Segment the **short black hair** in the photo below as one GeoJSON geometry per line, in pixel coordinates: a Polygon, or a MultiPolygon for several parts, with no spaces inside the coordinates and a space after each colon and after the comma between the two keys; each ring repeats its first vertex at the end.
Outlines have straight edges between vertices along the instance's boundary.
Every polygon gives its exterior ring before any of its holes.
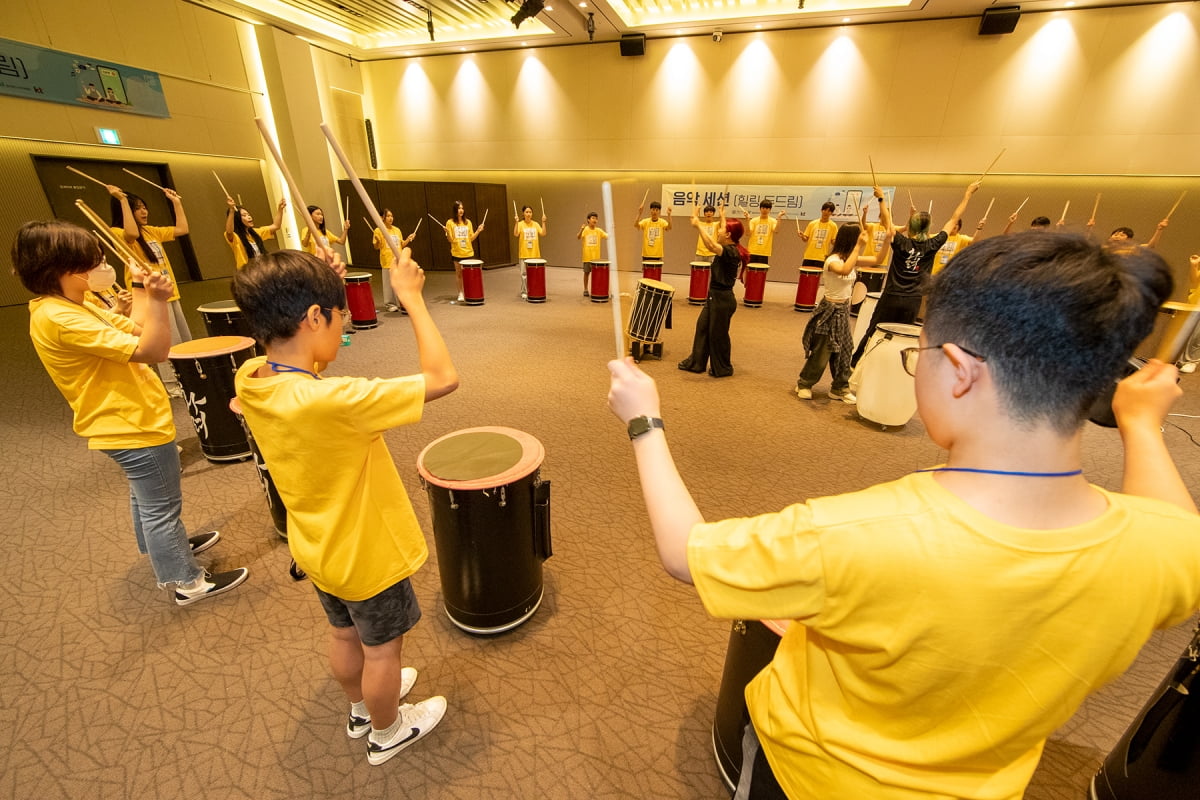
{"type": "Polygon", "coordinates": [[[589,212],[587,215],[587,219],[597,218],[598,220],[598,213],[594,211],[593,212],[589,212]]]}
{"type": "Polygon", "coordinates": [[[773,206],[772,200],[765,199],[760,202],[759,207],[761,209],[765,208],[770,210],[773,206]]]}
{"type": "Polygon", "coordinates": [[[11,255],[14,271],[25,288],[36,295],[58,294],[61,290],[60,282],[61,276],[87,272],[99,265],[104,256],[100,244],[93,234],[74,224],[59,220],[27,222],[18,230],[11,249],[11,255]]]}
{"type": "Polygon", "coordinates": [[[1110,237],[1116,234],[1121,233],[1125,235],[1129,239],[1133,239],[1135,235],[1133,229],[1123,226],[1115,229],[1110,233],[1110,237]]]}
{"type": "Polygon", "coordinates": [[[831,201],[827,201],[821,205],[821,210],[823,211],[828,210],[832,212],[836,210],[836,205],[831,201]]]}
{"type": "Polygon", "coordinates": [[[332,321],[331,308],[344,309],[346,303],[344,282],[322,261],[309,253],[293,250],[284,250],[251,259],[232,279],[231,286],[234,301],[242,312],[254,338],[265,347],[274,341],[292,339],[311,305],[319,306],[327,321],[332,321]]]}
{"type": "Polygon", "coordinates": [[[704,213],[716,213],[716,208],[712,205],[707,205],[703,208],[704,213]]]}
{"type": "Polygon", "coordinates": [[[1031,220],[1030,225],[1031,228],[1048,228],[1051,224],[1051,220],[1045,216],[1037,216],[1031,220]]]}
{"type": "Polygon", "coordinates": [[[662,207],[660,202],[656,200],[650,203],[650,209],[661,209],[662,207]]]}
{"type": "Polygon", "coordinates": [[[1096,400],[1117,378],[1137,345],[1151,333],[1159,307],[1173,291],[1171,272],[1164,259],[1146,248],[1117,248],[1092,243],[1078,235],[1035,231],[1015,236],[992,237],[963,250],[931,281],[925,323],[927,345],[954,343],[985,356],[1004,402],[1014,419],[1032,422],[1046,421],[1065,434],[1077,429],[1096,400]]]}

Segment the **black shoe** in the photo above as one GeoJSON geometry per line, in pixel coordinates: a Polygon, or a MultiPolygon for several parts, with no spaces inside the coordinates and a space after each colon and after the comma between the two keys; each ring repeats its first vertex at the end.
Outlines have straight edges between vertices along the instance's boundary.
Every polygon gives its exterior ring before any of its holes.
{"type": "Polygon", "coordinates": [[[678,363],[678,369],[699,374],[705,372],[705,368],[700,368],[698,369],[693,366],[690,359],[686,359],[678,363]]]}
{"type": "Polygon", "coordinates": [[[177,585],[175,593],[175,602],[181,606],[186,606],[221,594],[234,588],[246,580],[249,571],[244,567],[229,571],[213,574],[204,572],[200,589],[186,593],[177,585]]]}
{"type": "Polygon", "coordinates": [[[215,545],[220,538],[220,532],[215,530],[200,534],[187,538],[193,555],[200,553],[215,545]]]}

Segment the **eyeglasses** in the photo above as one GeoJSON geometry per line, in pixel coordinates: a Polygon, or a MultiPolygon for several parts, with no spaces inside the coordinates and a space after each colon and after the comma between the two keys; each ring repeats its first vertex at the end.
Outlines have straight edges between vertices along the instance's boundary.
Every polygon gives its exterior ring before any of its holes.
{"type": "Polygon", "coordinates": [[[336,311],[339,315],[339,325],[343,324],[349,312],[341,308],[331,307],[322,307],[322,310],[332,313],[336,311]]]}
{"type": "MultiPolygon", "coordinates": [[[[915,377],[916,370],[920,352],[924,350],[940,350],[943,344],[933,346],[905,348],[900,351],[900,356],[904,371],[910,376],[915,377]]],[[[986,357],[959,345],[957,345],[962,351],[982,362],[986,362],[986,357]]]]}

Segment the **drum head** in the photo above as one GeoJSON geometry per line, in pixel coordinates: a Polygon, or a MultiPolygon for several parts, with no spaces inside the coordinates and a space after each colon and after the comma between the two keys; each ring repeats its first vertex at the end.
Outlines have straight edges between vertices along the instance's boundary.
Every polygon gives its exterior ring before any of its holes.
{"type": "Polygon", "coordinates": [[[199,306],[196,310],[200,313],[223,313],[232,311],[239,312],[241,311],[234,300],[230,299],[209,303],[199,306]]]}
{"type": "Polygon", "coordinates": [[[607,268],[610,264],[610,260],[594,260],[589,263],[594,267],[603,267],[607,268]]]}
{"type": "Polygon", "coordinates": [[[851,300],[852,304],[857,304],[863,302],[867,295],[867,287],[865,283],[861,282],[857,282],[853,285],[851,300]]]}
{"type": "Polygon", "coordinates": [[[418,472],[429,482],[445,488],[463,490],[478,490],[510,484],[530,474],[539,467],[544,457],[544,449],[539,441],[529,434],[514,429],[501,427],[481,427],[454,432],[436,440],[425,448],[418,457],[418,472]]]}
{"type": "Polygon", "coordinates": [[[546,259],[524,259],[526,266],[544,266],[546,263],[546,259]]]}
{"type": "Polygon", "coordinates": [[[695,262],[690,262],[690,266],[694,269],[709,269],[711,265],[709,262],[703,261],[693,261],[695,262]]]}
{"type": "Polygon", "coordinates": [[[483,261],[479,259],[463,259],[460,263],[461,266],[466,267],[482,267],[483,261]]]}
{"type": "Polygon", "coordinates": [[[238,352],[255,346],[255,342],[252,338],[237,336],[218,336],[196,339],[175,345],[169,350],[168,358],[180,357],[195,358],[212,356],[238,352]]]}
{"type": "Polygon", "coordinates": [[[673,294],[674,290],[674,287],[663,282],[652,279],[642,278],[637,283],[644,285],[649,289],[664,293],[673,294]]]}
{"type": "Polygon", "coordinates": [[[664,262],[660,260],[643,260],[642,263],[643,267],[663,267],[664,262]]]}
{"type": "Polygon", "coordinates": [[[347,273],[345,276],[345,282],[369,282],[371,276],[370,273],[347,273]]]}
{"type": "Polygon", "coordinates": [[[880,323],[877,327],[878,330],[882,330],[895,336],[918,338],[922,330],[921,326],[917,325],[897,323],[880,323]]]}

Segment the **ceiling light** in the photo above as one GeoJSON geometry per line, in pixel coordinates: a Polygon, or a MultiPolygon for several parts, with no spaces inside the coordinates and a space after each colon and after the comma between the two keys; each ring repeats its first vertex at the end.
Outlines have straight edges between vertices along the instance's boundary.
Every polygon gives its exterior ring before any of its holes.
{"type": "Polygon", "coordinates": [[[848,17],[844,17],[843,19],[842,17],[842,23],[848,23],[852,20],[848,17]]]}

